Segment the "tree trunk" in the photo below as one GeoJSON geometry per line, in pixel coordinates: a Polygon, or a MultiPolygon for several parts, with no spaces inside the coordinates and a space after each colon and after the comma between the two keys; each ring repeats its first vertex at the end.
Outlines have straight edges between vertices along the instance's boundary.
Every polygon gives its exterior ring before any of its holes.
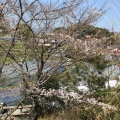
{"type": "Polygon", "coordinates": [[[41,116],[43,116],[43,112],[41,106],[40,106],[38,101],[33,100],[33,106],[32,111],[30,115],[30,120],[39,120],[37,119],[41,116]]]}

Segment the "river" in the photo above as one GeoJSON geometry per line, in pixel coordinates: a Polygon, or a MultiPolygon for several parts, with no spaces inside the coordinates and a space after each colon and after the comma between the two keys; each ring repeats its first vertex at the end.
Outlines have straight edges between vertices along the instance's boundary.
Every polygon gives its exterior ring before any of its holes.
{"type": "MultiPolygon", "coordinates": [[[[4,102],[8,103],[19,100],[21,98],[20,93],[20,87],[16,86],[18,87],[9,88],[9,87],[6,88],[5,86],[4,90],[2,84],[0,86],[1,87],[0,92],[0,102],[4,102]]],[[[20,72],[19,74],[19,69],[18,65],[14,64],[10,65],[5,65],[3,68],[2,74],[3,76],[1,77],[6,78],[11,81],[9,82],[13,84],[15,83],[19,81],[20,81],[19,78],[20,72]],[[18,69],[15,69],[16,68],[18,69]]],[[[120,67],[116,66],[117,65],[113,65],[109,67],[104,70],[103,74],[109,76],[110,80],[114,80],[116,76],[120,75],[120,67]]],[[[28,61],[27,63],[29,70],[28,68],[28,72],[32,75],[37,72],[37,64],[35,60],[31,61],[28,61]]],[[[49,70],[49,68],[47,64],[46,67],[44,70],[45,71],[49,70]]],[[[24,65],[24,69],[26,72],[26,69],[24,65]]],[[[59,72],[63,70],[59,69],[59,72]]],[[[47,63],[50,64],[50,61],[47,63]]]]}

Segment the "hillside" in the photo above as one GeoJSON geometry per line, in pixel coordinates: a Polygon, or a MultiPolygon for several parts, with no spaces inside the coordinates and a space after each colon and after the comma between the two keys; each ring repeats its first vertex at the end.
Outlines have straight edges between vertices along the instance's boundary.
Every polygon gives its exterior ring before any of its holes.
{"type": "Polygon", "coordinates": [[[67,34],[72,35],[70,36],[75,36],[75,38],[80,39],[80,38],[84,38],[88,35],[92,37],[98,38],[109,37],[113,35],[113,33],[109,32],[110,31],[104,28],[101,28],[90,25],[78,24],[80,25],[77,24],[75,25],[73,25],[66,28],[64,27],[60,27],[55,29],[54,32],[57,32],[62,33],[60,32],[67,34]]]}

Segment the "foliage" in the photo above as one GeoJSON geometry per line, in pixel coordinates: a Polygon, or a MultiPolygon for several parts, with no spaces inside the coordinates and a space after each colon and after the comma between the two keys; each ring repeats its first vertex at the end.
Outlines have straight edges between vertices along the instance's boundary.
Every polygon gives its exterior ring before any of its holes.
{"type": "Polygon", "coordinates": [[[60,87],[60,79],[58,74],[57,74],[53,76],[52,76],[49,81],[48,81],[40,86],[41,87],[42,87],[48,90],[48,89],[52,88],[50,89],[59,89],[60,87]],[[58,81],[59,81],[59,82],[58,83],[58,81]]]}
{"type": "Polygon", "coordinates": [[[112,35],[106,40],[104,44],[107,45],[116,45],[120,44],[120,39],[119,34],[112,33],[112,35]]]}
{"type": "MultiPolygon", "coordinates": [[[[101,28],[96,27],[91,25],[88,25],[83,27],[86,28],[82,30],[82,33],[81,35],[80,33],[80,37],[82,34],[82,37],[85,37],[87,35],[92,35],[97,38],[110,37],[111,35],[111,34],[107,29],[101,28]]],[[[77,28],[76,32],[79,31],[80,31],[83,26],[84,25],[80,25],[78,29],[77,28]]],[[[76,38],[80,38],[79,37],[79,32],[78,33],[78,37],[76,38]]]]}
{"type": "Polygon", "coordinates": [[[18,38],[21,37],[25,38],[23,39],[28,39],[32,37],[33,37],[33,33],[29,27],[25,24],[19,24],[18,29],[19,29],[18,38]]]}
{"type": "Polygon", "coordinates": [[[109,76],[104,76],[103,73],[104,69],[109,65],[107,65],[108,61],[104,60],[101,56],[97,56],[92,59],[92,63],[84,62],[79,63],[79,61],[74,67],[73,69],[72,67],[73,71],[72,69],[73,74],[70,74],[74,76],[74,80],[77,79],[79,81],[84,81],[86,85],[89,89],[90,95],[89,93],[89,97],[93,97],[97,99],[100,98],[100,100],[103,96],[104,97],[108,95],[107,93],[109,92],[106,92],[105,83],[109,80],[108,77],[109,76]]]}
{"type": "MultiPolygon", "coordinates": [[[[13,66],[15,71],[17,70],[19,74],[20,79],[23,84],[23,101],[30,100],[33,107],[30,112],[30,116],[31,120],[37,120],[38,116],[42,116],[46,113],[52,113],[55,109],[55,112],[66,108],[65,102],[72,102],[73,105],[77,102],[74,102],[83,98],[89,98],[93,97],[97,99],[97,101],[99,97],[106,97],[108,94],[103,94],[105,87],[105,82],[109,79],[105,76],[102,76],[102,73],[108,62],[101,60],[104,58],[97,56],[95,58],[95,52],[99,54],[99,50],[96,52],[96,48],[92,47],[91,48],[91,44],[87,46],[81,45],[81,41],[75,38],[84,38],[88,35],[99,38],[104,36],[109,38],[110,34],[109,31],[105,29],[97,28],[90,25],[93,22],[98,18],[104,13],[101,8],[97,10],[97,9],[90,5],[90,7],[86,0],[69,0],[65,2],[61,2],[59,1],[54,3],[54,0],[45,2],[40,0],[26,1],[28,0],[10,1],[7,0],[5,4],[4,11],[8,11],[5,16],[12,18],[10,22],[13,25],[14,22],[14,30],[13,35],[14,37],[8,45],[1,44],[2,52],[5,52],[0,69],[2,71],[6,62],[9,61],[11,62],[11,66],[13,66]],[[89,90],[85,95],[81,94],[76,90],[78,82],[82,80],[85,81],[87,86],[89,90]],[[31,60],[31,59],[35,61],[32,67],[25,61],[31,60]],[[94,15],[89,14],[94,10],[98,11],[102,14],[97,14],[93,12],[94,15]],[[64,65],[66,70],[59,73],[58,70],[62,68],[64,65]],[[16,36],[19,40],[20,44],[15,44],[15,40],[16,36]],[[72,93],[77,92],[71,97],[70,92],[72,91],[72,93]],[[89,48],[91,50],[86,51],[85,48],[89,48]],[[52,29],[58,26],[54,31],[52,29]],[[63,27],[59,27],[61,22],[62,26],[63,27]],[[78,10],[82,10],[79,14],[78,10]],[[62,30],[64,34],[60,34],[62,30]],[[90,58],[93,62],[89,62],[90,58]],[[12,64],[14,60],[15,64],[12,64]],[[83,5],[85,7],[83,10],[83,5]],[[54,59],[53,61],[52,56],[54,59]],[[87,62],[83,61],[86,60],[87,62]],[[70,23],[73,22],[73,24],[70,23]],[[53,31],[53,33],[50,32],[53,31]]],[[[96,112],[93,106],[80,103],[79,109],[77,104],[72,112],[75,115],[75,112],[78,116],[78,119],[97,119],[96,112]]],[[[75,116],[69,114],[69,115],[66,119],[70,119],[74,120],[75,116]]],[[[100,113],[102,108],[98,108],[98,114],[100,113]]],[[[12,114],[11,112],[7,117],[12,114]]],[[[18,105],[16,108],[20,106],[18,105]]]]}
{"type": "Polygon", "coordinates": [[[110,120],[112,117],[112,120],[114,120],[118,119],[118,118],[115,113],[114,111],[109,111],[107,108],[106,110],[101,108],[101,107],[96,105],[94,106],[95,105],[90,105],[85,103],[81,103],[78,105],[79,104],[74,105],[72,109],[68,110],[65,110],[54,114],[49,116],[50,115],[46,115],[42,120],[64,120],[62,119],[67,120],[110,120]]]}
{"type": "Polygon", "coordinates": [[[90,63],[92,63],[97,71],[99,72],[97,73],[101,74],[106,67],[108,67],[109,61],[104,58],[104,56],[100,55],[99,56],[95,56],[93,59],[92,57],[90,63]]]}
{"type": "Polygon", "coordinates": [[[65,27],[58,27],[54,29],[53,32],[62,32],[64,30],[65,32],[65,27]]]}
{"type": "Polygon", "coordinates": [[[0,30],[2,30],[1,34],[4,35],[8,34],[8,31],[7,27],[6,27],[2,24],[0,24],[0,30]]]}
{"type": "Polygon", "coordinates": [[[101,28],[90,25],[81,24],[77,25],[79,24],[73,24],[72,26],[68,26],[66,29],[62,27],[54,29],[56,30],[54,31],[59,31],[59,32],[63,30],[66,31],[64,33],[72,35],[74,30],[74,34],[76,37],[77,38],[81,39],[82,36],[83,38],[88,35],[90,35],[97,38],[110,37],[114,34],[112,33],[108,30],[104,28],[101,28]]]}

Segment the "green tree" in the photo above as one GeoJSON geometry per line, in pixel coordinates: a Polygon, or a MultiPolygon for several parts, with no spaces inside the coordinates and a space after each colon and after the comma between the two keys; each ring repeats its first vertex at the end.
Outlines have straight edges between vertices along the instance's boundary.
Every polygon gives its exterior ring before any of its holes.
{"type": "Polygon", "coordinates": [[[26,40],[27,38],[27,40],[33,37],[34,35],[33,31],[31,30],[29,26],[23,23],[24,24],[20,23],[22,24],[19,24],[18,29],[18,38],[22,38],[26,40]]]}

